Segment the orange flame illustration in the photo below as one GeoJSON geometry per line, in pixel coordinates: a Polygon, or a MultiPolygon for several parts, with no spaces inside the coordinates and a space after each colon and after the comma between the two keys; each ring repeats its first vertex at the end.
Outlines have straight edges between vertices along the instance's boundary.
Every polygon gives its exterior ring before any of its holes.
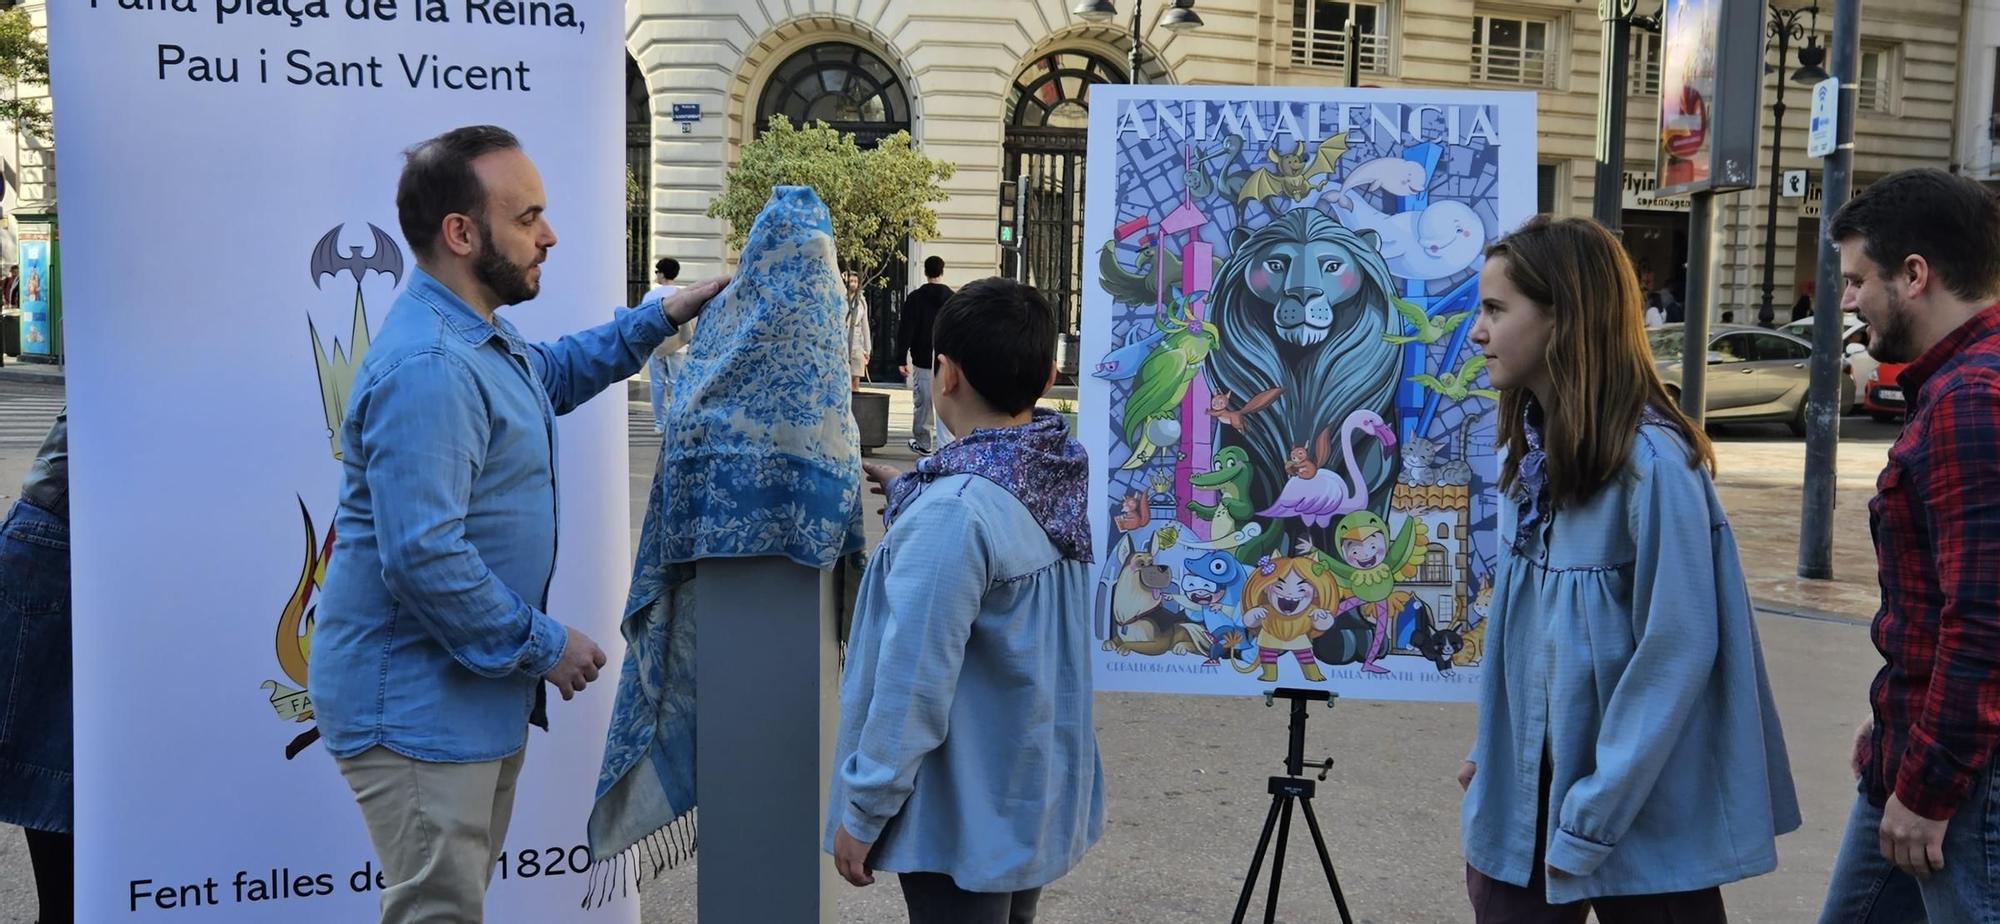
{"type": "Polygon", "coordinates": [[[310,514],[301,498],[300,505],[305,533],[305,556],[300,576],[294,591],[283,610],[276,629],[275,644],[278,661],[285,675],[302,688],[306,686],[316,608],[312,606],[312,595],[324,582],[327,561],[335,538],[333,529],[330,525],[323,539],[316,545],[315,540],[319,538],[310,514]]]}

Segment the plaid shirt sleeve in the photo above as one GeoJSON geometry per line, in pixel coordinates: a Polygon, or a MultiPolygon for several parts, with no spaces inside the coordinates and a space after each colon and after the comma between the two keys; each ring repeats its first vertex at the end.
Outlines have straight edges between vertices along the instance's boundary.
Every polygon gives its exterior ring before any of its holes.
{"type": "Polygon", "coordinates": [[[1949,819],[1968,794],[1975,777],[2000,741],[2000,486],[2000,386],[1974,377],[1935,397],[1931,410],[1924,493],[1928,510],[1928,540],[1935,557],[1937,582],[1943,598],[1929,688],[1909,736],[1892,789],[1898,800],[1917,814],[1935,820],[1949,819]]]}

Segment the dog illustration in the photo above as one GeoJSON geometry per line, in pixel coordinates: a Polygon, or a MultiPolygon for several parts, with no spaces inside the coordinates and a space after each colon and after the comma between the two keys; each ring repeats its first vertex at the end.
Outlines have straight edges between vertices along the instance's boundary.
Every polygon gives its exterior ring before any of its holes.
{"type": "Polygon", "coordinates": [[[1103,650],[1116,651],[1122,655],[1138,654],[1156,657],[1169,652],[1204,653],[1197,637],[1190,627],[1199,630],[1199,624],[1168,608],[1163,600],[1175,590],[1171,569],[1156,563],[1152,553],[1140,552],[1132,555],[1122,568],[1114,586],[1111,604],[1113,627],[1110,638],[1103,643],[1103,650]]]}

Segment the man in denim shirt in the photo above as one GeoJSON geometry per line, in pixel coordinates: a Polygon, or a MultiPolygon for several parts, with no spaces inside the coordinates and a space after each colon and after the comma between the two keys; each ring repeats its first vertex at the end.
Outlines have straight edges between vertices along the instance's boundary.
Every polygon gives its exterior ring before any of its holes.
{"type": "Polygon", "coordinates": [[[399,221],[418,264],[359,368],[342,435],[344,473],[333,554],[315,630],[310,686],[320,730],[356,796],[388,882],[381,899],[383,922],[480,921],[485,888],[506,833],[530,721],[546,728],[544,678],[568,699],[597,678],[606,656],[592,640],[544,612],[556,554],[557,490],[554,418],[636,373],[659,343],[692,319],[725,279],[688,287],[655,310],[626,311],[605,325],[544,344],[526,343],[496,309],[535,298],[541,264],[555,243],[539,175],[513,135],[494,126],[453,130],[410,150],[397,190],[399,221]]]}

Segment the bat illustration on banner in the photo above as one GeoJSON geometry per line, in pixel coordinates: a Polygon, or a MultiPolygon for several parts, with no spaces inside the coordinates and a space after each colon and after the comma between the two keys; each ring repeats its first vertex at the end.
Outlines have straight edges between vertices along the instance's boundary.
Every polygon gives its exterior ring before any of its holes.
{"type": "Polygon", "coordinates": [[[349,245],[346,257],[339,254],[339,241],[344,225],[337,225],[323,236],[314,249],[311,261],[312,279],[316,288],[322,286],[324,277],[330,275],[337,277],[342,272],[350,273],[358,288],[367,272],[374,271],[389,275],[399,283],[404,271],[403,258],[399,247],[391,236],[371,223],[369,227],[373,237],[374,251],[364,258],[361,247],[349,245]]]}

